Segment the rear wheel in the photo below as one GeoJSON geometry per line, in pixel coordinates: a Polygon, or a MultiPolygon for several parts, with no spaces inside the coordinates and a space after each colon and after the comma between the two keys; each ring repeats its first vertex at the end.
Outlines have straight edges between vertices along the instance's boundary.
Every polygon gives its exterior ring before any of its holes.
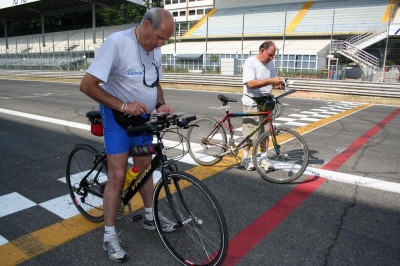
{"type": "Polygon", "coordinates": [[[104,220],[103,201],[102,197],[107,180],[107,167],[106,160],[101,161],[102,155],[92,146],[84,144],[79,144],[74,147],[68,156],[66,168],[66,180],[72,201],[82,215],[89,220],[95,222],[101,222],[104,220]],[[94,169],[94,167],[98,161],[99,163],[94,169]],[[93,172],[89,173],[93,168],[93,172]]]}
{"type": "Polygon", "coordinates": [[[288,183],[300,177],[307,167],[309,160],[309,152],[307,144],[302,136],[293,130],[285,127],[275,127],[275,133],[277,148],[273,147],[270,131],[263,133],[257,140],[254,146],[253,153],[253,162],[257,171],[261,176],[265,180],[276,183],[288,183]],[[267,154],[269,168],[262,165],[263,154],[260,152],[265,150],[268,149],[267,154]]]}
{"type": "Polygon", "coordinates": [[[198,180],[194,177],[184,172],[172,172],[167,174],[169,179],[168,188],[171,194],[170,202],[166,199],[165,185],[161,180],[157,185],[154,192],[153,205],[157,230],[163,242],[169,251],[178,261],[184,265],[217,265],[222,262],[226,254],[228,241],[228,234],[226,222],[221,208],[212,193],[198,180]],[[169,233],[162,231],[162,226],[161,217],[165,217],[170,221],[176,224],[174,232],[169,233]]]}
{"type": "Polygon", "coordinates": [[[218,121],[212,118],[205,118],[201,118],[192,123],[190,128],[188,131],[188,140],[190,144],[189,152],[191,156],[198,164],[208,166],[213,165],[220,161],[222,158],[221,154],[226,151],[226,147],[227,139],[225,131],[222,125],[215,129],[214,128],[218,123],[218,121]]]}

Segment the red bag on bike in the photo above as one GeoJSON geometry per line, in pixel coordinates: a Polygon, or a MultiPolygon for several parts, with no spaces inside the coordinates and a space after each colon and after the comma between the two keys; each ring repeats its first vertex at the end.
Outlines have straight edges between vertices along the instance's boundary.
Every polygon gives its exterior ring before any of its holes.
{"type": "Polygon", "coordinates": [[[96,136],[102,137],[104,135],[103,132],[103,124],[101,123],[92,123],[91,126],[91,133],[96,136]]]}

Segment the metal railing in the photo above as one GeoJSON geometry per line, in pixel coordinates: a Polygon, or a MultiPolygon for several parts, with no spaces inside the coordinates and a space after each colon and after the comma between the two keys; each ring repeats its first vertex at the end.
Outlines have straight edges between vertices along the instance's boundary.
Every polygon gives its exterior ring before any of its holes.
{"type": "Polygon", "coordinates": [[[346,41],[356,46],[357,44],[365,41],[386,32],[387,31],[388,23],[382,23],[372,28],[361,34],[358,34],[346,39],[346,41]]]}
{"type": "MultiPolygon", "coordinates": [[[[331,93],[349,95],[383,97],[400,98],[400,86],[399,81],[396,83],[377,83],[361,81],[335,80],[320,79],[288,78],[294,81],[294,83],[291,88],[301,91],[305,91],[323,93],[331,93]]],[[[161,83],[176,84],[206,85],[211,86],[221,86],[237,88],[240,93],[242,86],[242,76],[203,74],[177,74],[165,73],[161,83]]],[[[59,78],[66,79],[81,79],[85,73],[84,71],[32,71],[10,70],[6,70],[1,72],[0,73],[0,77],[20,77],[24,78],[35,77],[59,78]]]]}
{"type": "Polygon", "coordinates": [[[332,40],[332,51],[342,53],[342,54],[351,58],[355,60],[358,64],[363,65],[367,65],[372,67],[379,68],[379,64],[380,62],[379,58],[376,57],[358,48],[347,41],[336,40],[332,40]]]}
{"type": "MultiPolygon", "coordinates": [[[[306,91],[324,93],[333,93],[351,95],[373,96],[382,97],[389,97],[400,98],[400,83],[376,83],[360,81],[356,81],[315,79],[308,79],[288,78],[294,81],[292,88],[301,91],[306,91]]],[[[181,84],[194,84],[199,85],[220,86],[237,87],[242,88],[242,76],[236,76],[208,75],[203,74],[199,75],[189,74],[168,74],[170,73],[164,75],[162,82],[166,83],[181,84]]]]}

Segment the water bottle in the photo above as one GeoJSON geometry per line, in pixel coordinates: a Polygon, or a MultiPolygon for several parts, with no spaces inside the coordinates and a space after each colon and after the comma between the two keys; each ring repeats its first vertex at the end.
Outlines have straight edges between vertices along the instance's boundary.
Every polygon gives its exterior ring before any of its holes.
{"type": "Polygon", "coordinates": [[[128,188],[131,184],[134,179],[138,176],[139,172],[138,168],[134,166],[131,168],[129,168],[126,174],[125,180],[123,188],[123,190],[127,190],[128,188]]]}

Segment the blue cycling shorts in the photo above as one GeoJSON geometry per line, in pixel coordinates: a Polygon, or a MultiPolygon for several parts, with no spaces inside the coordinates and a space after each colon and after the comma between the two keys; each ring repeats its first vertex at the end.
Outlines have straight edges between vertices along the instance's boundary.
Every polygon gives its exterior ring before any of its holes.
{"type": "Polygon", "coordinates": [[[105,150],[107,154],[120,154],[128,151],[131,146],[136,146],[148,144],[151,144],[153,140],[153,135],[141,133],[142,132],[131,134],[126,131],[126,130],[116,123],[113,114],[112,109],[100,104],[100,112],[103,120],[104,128],[104,142],[105,150]]]}

